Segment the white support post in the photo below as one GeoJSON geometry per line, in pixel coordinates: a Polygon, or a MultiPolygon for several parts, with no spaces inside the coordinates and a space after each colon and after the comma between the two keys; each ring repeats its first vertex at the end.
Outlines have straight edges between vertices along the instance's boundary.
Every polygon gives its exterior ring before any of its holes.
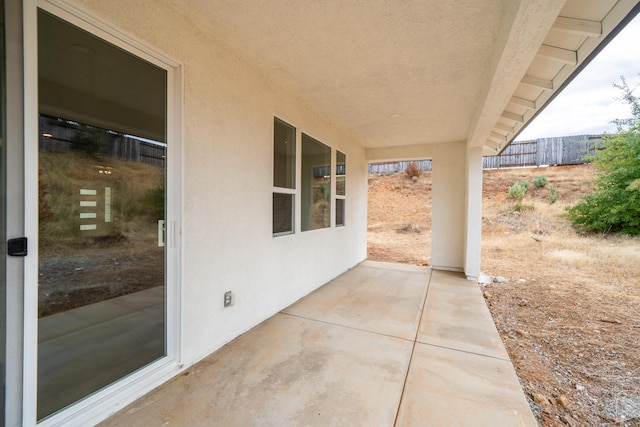
{"type": "Polygon", "coordinates": [[[432,165],[432,238],[431,259],[432,269],[464,272],[465,225],[466,163],[466,144],[462,143],[440,144],[433,150],[432,165]]]}
{"type": "Polygon", "coordinates": [[[467,278],[477,280],[480,274],[481,245],[482,231],[482,147],[477,147],[468,149],[466,157],[466,163],[467,169],[466,178],[466,213],[465,236],[465,251],[464,270],[467,278]]]}

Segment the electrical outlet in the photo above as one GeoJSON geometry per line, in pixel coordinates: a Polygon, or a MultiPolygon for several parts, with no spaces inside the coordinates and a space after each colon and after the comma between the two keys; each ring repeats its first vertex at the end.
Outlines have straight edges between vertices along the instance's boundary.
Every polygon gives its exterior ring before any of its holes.
{"type": "Polygon", "coordinates": [[[233,306],[235,303],[235,295],[230,291],[226,291],[224,295],[224,307],[226,307],[233,306]]]}

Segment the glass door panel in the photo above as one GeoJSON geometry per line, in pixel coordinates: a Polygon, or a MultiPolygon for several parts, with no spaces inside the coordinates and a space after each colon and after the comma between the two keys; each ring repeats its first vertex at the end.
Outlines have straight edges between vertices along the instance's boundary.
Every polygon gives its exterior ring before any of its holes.
{"type": "Polygon", "coordinates": [[[4,14],[4,0],[0,0],[0,241],[2,245],[2,249],[0,249],[0,426],[3,426],[5,421],[5,373],[6,353],[5,349],[6,341],[6,262],[7,251],[6,243],[7,239],[6,230],[6,168],[5,164],[6,154],[6,134],[5,130],[6,118],[6,95],[5,50],[4,25],[5,21],[4,14]]]}
{"type": "Polygon", "coordinates": [[[39,218],[38,383],[38,419],[45,418],[166,355],[165,294],[165,257],[164,236],[166,163],[166,71],[45,12],[38,11],[40,136],[39,141],[39,218]]]}

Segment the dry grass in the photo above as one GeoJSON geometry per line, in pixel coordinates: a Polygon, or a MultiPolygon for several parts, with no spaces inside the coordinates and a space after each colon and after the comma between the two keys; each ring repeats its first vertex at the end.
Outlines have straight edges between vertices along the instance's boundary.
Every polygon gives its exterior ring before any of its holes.
{"type": "MultiPolygon", "coordinates": [[[[556,170],[546,176],[550,184],[560,189],[562,199],[553,204],[548,202],[542,189],[528,193],[523,203],[531,208],[521,213],[511,210],[507,199],[485,204],[483,211],[484,219],[483,223],[482,264],[484,272],[491,275],[506,275],[516,278],[534,277],[562,282],[570,279],[573,283],[581,283],[586,291],[605,292],[611,296],[625,298],[627,303],[639,308],[640,287],[637,280],[640,275],[640,239],[613,235],[578,235],[565,217],[565,207],[574,203],[591,188],[583,183],[594,175],[591,166],[569,168],[565,174],[560,174],[556,170]]],[[[532,175],[538,168],[525,172],[511,171],[504,174],[507,182],[523,175],[532,175]]]]}
{"type": "MultiPolygon", "coordinates": [[[[146,164],[109,159],[96,159],[72,152],[68,153],[40,153],[39,160],[41,173],[40,178],[41,191],[45,191],[41,203],[51,213],[49,218],[41,218],[40,229],[41,255],[53,255],[68,254],[69,249],[82,240],[79,229],[80,221],[80,189],[96,189],[101,198],[104,187],[110,187],[112,192],[112,210],[113,220],[109,223],[98,221],[99,227],[95,237],[123,237],[129,239],[144,239],[154,241],[157,230],[157,220],[154,216],[154,208],[149,196],[150,189],[159,189],[164,187],[164,169],[146,164]],[[107,168],[113,173],[107,175],[98,172],[107,168]]],[[[100,216],[104,210],[99,201],[100,216]]]]}
{"type": "Polygon", "coordinates": [[[369,177],[368,242],[369,259],[389,260],[418,265],[429,265],[430,261],[429,248],[431,236],[431,177],[428,173],[422,175],[415,181],[407,178],[405,174],[385,177],[380,177],[373,175],[369,177]]]}

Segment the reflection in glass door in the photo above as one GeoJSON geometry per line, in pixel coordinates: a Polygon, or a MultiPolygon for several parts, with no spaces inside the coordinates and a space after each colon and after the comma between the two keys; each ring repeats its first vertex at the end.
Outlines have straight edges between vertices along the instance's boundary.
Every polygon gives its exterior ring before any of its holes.
{"type": "Polygon", "coordinates": [[[6,309],[6,250],[7,248],[5,242],[7,242],[5,212],[6,214],[6,168],[5,164],[6,154],[6,134],[5,130],[6,118],[6,89],[5,59],[4,16],[4,0],[0,0],[0,241],[2,245],[2,249],[0,249],[0,425],[4,425],[5,417],[5,371],[6,353],[5,349],[6,341],[6,309]]]}
{"type": "Polygon", "coordinates": [[[39,238],[38,371],[37,394],[38,419],[45,418],[166,355],[164,221],[165,217],[166,145],[166,71],[41,10],[38,15],[38,63],[40,125],[39,148],[39,238]]]}

